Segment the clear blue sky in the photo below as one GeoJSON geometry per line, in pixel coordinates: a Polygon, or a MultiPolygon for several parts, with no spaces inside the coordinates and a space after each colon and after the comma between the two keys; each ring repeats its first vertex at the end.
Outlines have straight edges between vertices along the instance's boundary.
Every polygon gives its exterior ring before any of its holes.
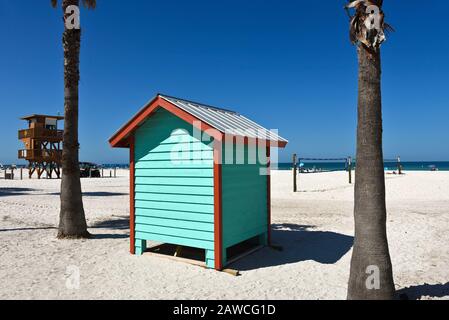
{"type": "MultiPolygon", "coordinates": [[[[340,157],[355,154],[357,71],[356,50],[348,41],[348,21],[343,8],[345,1],[284,1],[136,0],[99,0],[95,11],[82,11],[81,22],[83,30],[81,61],[80,106],[80,160],[102,163],[127,162],[127,151],[110,149],[107,139],[144,104],[158,92],[169,94],[235,110],[269,128],[278,128],[281,135],[290,140],[288,147],[281,153],[281,160],[289,160],[293,151],[305,157],[340,157]]],[[[404,160],[449,160],[449,26],[446,20],[449,4],[447,0],[424,1],[412,0],[406,1],[384,0],[387,20],[398,30],[389,36],[383,48],[384,155],[387,159],[400,154],[404,160]]],[[[17,139],[17,130],[26,124],[17,118],[26,114],[63,112],[63,62],[61,42],[62,25],[61,10],[51,9],[50,0],[0,0],[0,163],[19,163],[16,157],[21,144],[17,139]]]]}

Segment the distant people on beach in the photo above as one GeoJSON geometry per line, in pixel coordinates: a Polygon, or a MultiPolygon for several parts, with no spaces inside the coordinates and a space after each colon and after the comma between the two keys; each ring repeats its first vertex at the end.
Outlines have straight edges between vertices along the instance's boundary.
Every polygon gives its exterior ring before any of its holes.
{"type": "Polygon", "coordinates": [[[325,172],[322,168],[316,168],[314,165],[313,168],[307,168],[301,167],[299,171],[297,172],[300,173],[310,173],[325,172]]]}

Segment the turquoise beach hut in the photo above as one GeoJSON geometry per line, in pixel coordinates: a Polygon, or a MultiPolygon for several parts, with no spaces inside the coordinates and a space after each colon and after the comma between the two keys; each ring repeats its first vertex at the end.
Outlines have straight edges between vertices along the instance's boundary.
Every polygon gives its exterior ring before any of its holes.
{"type": "Polygon", "coordinates": [[[250,239],[258,241],[262,245],[269,245],[271,220],[270,205],[270,150],[275,147],[284,148],[288,141],[235,112],[165,95],[158,94],[115,134],[108,140],[113,148],[130,148],[130,250],[132,254],[141,254],[147,249],[147,241],[204,249],[205,266],[222,270],[228,263],[229,249],[250,239]]]}

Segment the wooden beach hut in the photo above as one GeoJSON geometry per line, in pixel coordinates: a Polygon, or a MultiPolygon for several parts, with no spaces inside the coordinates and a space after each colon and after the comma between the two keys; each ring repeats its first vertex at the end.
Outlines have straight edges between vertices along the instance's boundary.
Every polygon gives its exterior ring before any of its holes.
{"type": "Polygon", "coordinates": [[[228,262],[228,253],[230,248],[250,239],[259,241],[264,246],[270,242],[270,149],[276,147],[284,148],[288,141],[235,112],[186,100],[158,94],[109,139],[110,145],[115,148],[130,148],[130,252],[141,255],[147,248],[147,241],[204,249],[205,266],[222,270],[228,262]]]}

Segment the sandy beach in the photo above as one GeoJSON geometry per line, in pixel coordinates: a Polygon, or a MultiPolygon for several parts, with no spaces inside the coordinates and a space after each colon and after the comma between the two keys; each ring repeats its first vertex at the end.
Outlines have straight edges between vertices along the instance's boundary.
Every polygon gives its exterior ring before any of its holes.
{"type": "MultiPolygon", "coordinates": [[[[273,242],[283,247],[283,252],[265,248],[234,263],[231,268],[240,270],[241,276],[237,277],[192,265],[154,256],[133,256],[129,254],[128,203],[128,171],[119,169],[117,178],[83,179],[84,204],[90,232],[95,236],[92,240],[62,241],[56,239],[59,209],[59,180],[0,180],[0,299],[346,299],[346,293],[353,237],[353,185],[349,185],[346,172],[304,174],[299,177],[299,193],[291,192],[291,171],[274,171],[272,175],[272,206],[273,242]],[[80,278],[79,289],[67,284],[73,270],[79,270],[80,278]]],[[[414,299],[449,299],[449,172],[407,172],[403,176],[391,175],[386,176],[388,219],[388,232],[396,289],[414,299]]]]}

